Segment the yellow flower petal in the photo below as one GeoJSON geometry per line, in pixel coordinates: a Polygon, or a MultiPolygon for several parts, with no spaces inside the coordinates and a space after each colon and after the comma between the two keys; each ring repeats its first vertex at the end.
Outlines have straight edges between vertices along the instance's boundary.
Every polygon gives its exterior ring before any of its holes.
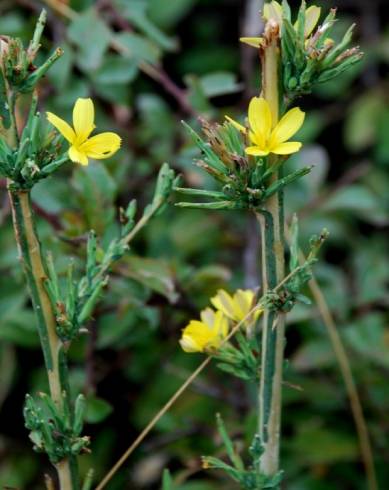
{"type": "Polygon", "coordinates": [[[182,339],[188,352],[202,352],[212,339],[212,330],[206,325],[200,321],[196,320],[192,320],[186,328],[184,329],[182,339]]]}
{"type": "Polygon", "coordinates": [[[195,353],[201,351],[197,345],[193,340],[191,337],[184,335],[183,336],[179,341],[181,347],[185,352],[190,353],[195,353]]]}
{"type": "Polygon", "coordinates": [[[204,345],[203,345],[196,340],[196,338],[186,331],[188,328],[187,326],[186,328],[183,332],[182,337],[179,342],[183,350],[188,353],[202,352],[204,347],[204,345]]]}
{"type": "Polygon", "coordinates": [[[254,306],[253,302],[255,294],[252,290],[243,291],[245,290],[238,289],[234,296],[234,300],[235,312],[240,321],[248,314],[248,313],[252,308],[254,306]]]}
{"type": "Polygon", "coordinates": [[[228,333],[228,320],[220,310],[216,312],[209,308],[201,312],[201,321],[193,320],[183,329],[182,336],[179,343],[185,352],[203,352],[209,349],[214,350],[219,348],[222,344],[228,333]]]}
{"type": "Polygon", "coordinates": [[[262,135],[260,134],[256,134],[251,131],[250,132],[249,134],[250,140],[253,144],[253,146],[258,146],[258,147],[266,149],[266,143],[264,140],[262,135]]]}
{"type": "Polygon", "coordinates": [[[277,154],[282,155],[286,155],[298,152],[301,148],[302,147],[302,143],[298,142],[285,142],[287,143],[282,143],[272,149],[271,152],[277,154]]]}
{"type": "MultiPolygon", "coordinates": [[[[233,296],[223,290],[219,290],[216,296],[210,299],[212,303],[219,311],[219,313],[223,313],[227,317],[236,322],[246,319],[248,323],[258,318],[260,312],[255,311],[251,317],[246,318],[254,307],[255,292],[251,290],[242,290],[240,289],[235,292],[233,296]]],[[[222,329],[219,326],[219,331],[222,329]]]]}
{"type": "Polygon", "coordinates": [[[250,146],[245,149],[246,154],[256,156],[266,156],[269,154],[269,150],[260,148],[261,147],[255,146],[250,146]]]}
{"type": "Polygon", "coordinates": [[[212,329],[215,321],[215,311],[209,307],[201,311],[200,315],[201,321],[211,329],[212,329]]]}
{"type": "Polygon", "coordinates": [[[318,24],[321,13],[321,8],[317,6],[313,5],[306,10],[305,29],[305,34],[304,32],[306,39],[310,35],[316,26],[318,24]]]}
{"type": "Polygon", "coordinates": [[[66,139],[69,143],[73,143],[75,139],[75,133],[74,131],[68,123],[54,114],[50,112],[46,113],[48,121],[66,138],[66,139]]]}
{"type": "Polygon", "coordinates": [[[227,115],[225,115],[225,119],[230,123],[237,129],[241,132],[245,134],[247,131],[247,129],[242,125],[227,115]]]}
{"type": "Polygon", "coordinates": [[[233,302],[232,298],[227,292],[223,290],[218,290],[217,295],[210,299],[211,302],[217,310],[219,310],[225,314],[228,318],[234,319],[233,302]]]}
{"type": "Polygon", "coordinates": [[[269,137],[271,132],[272,124],[272,118],[270,108],[268,102],[263,98],[253,97],[250,102],[249,107],[248,114],[250,126],[252,130],[255,135],[257,144],[264,148],[269,137]]]}
{"type": "Polygon", "coordinates": [[[282,6],[278,2],[273,0],[271,3],[267,3],[264,5],[263,12],[263,18],[267,21],[271,19],[277,22],[280,27],[282,25],[283,13],[282,6]]]}
{"type": "Polygon", "coordinates": [[[273,130],[271,135],[270,142],[270,147],[272,148],[286,141],[296,133],[301,127],[304,121],[305,113],[299,109],[301,108],[296,107],[287,112],[281,119],[273,130]]]}
{"type": "Polygon", "coordinates": [[[227,318],[222,312],[218,311],[215,314],[215,330],[221,338],[221,342],[227,337],[229,328],[229,324],[227,318]]]}
{"type": "Polygon", "coordinates": [[[95,159],[104,159],[109,157],[113,155],[120,148],[121,142],[121,138],[116,134],[112,132],[105,132],[92,137],[88,139],[80,145],[79,150],[85,153],[89,157],[95,159]]]}
{"type": "Polygon", "coordinates": [[[73,124],[77,139],[78,144],[82,144],[89,136],[95,127],[94,122],[94,108],[93,101],[89,98],[78,98],[74,106],[73,111],[73,124]]]}
{"type": "Polygon", "coordinates": [[[259,48],[263,44],[264,40],[262,37],[241,37],[239,40],[239,41],[255,48],[259,48]]]}
{"type": "Polygon", "coordinates": [[[88,165],[88,159],[86,154],[78,149],[76,146],[71,146],[69,149],[68,154],[70,159],[74,162],[79,163],[84,166],[88,165]]]}

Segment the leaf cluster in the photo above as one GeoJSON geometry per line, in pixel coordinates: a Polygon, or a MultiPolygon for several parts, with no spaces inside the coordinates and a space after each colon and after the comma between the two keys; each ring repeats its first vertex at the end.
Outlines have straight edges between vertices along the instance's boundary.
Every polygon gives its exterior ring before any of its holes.
{"type": "Polygon", "coordinates": [[[2,137],[0,140],[0,175],[12,180],[12,189],[29,189],[39,181],[49,176],[69,160],[67,153],[62,150],[61,136],[52,131],[47,131],[47,124],[42,120],[42,116],[37,110],[37,97],[35,94],[32,98],[29,114],[24,128],[20,137],[17,138],[17,145],[15,149],[10,146],[2,137]]]}
{"type": "Polygon", "coordinates": [[[77,282],[74,278],[73,269],[73,261],[68,265],[66,287],[62,290],[51,253],[47,259],[48,275],[45,284],[56,318],[58,335],[65,342],[71,341],[82,332],[82,328],[92,315],[95,307],[101,296],[104,288],[108,282],[110,270],[114,263],[124,256],[129,247],[128,243],[131,238],[131,234],[141,228],[156,214],[161,210],[169,198],[176,178],[174,171],[165,163],[161,168],[158,176],[153,198],[150,204],[146,206],[141,217],[136,224],[135,217],[137,206],[136,200],[131,200],[126,209],[121,211],[121,224],[119,236],[112,238],[105,250],[98,246],[95,232],[91,230],[88,236],[86,248],[86,254],[85,273],[77,282]]]}
{"type": "Polygon", "coordinates": [[[89,437],[80,435],[82,431],[85,408],[85,399],[83,395],[79,395],[76,400],[74,406],[74,410],[70,409],[66,400],[64,398],[62,408],[58,407],[46,393],[40,393],[38,402],[31,395],[27,394],[23,411],[26,428],[30,430],[30,438],[34,445],[34,450],[38,452],[45,452],[54,465],[69,456],[87,452],[90,441],[89,437]]]}
{"type": "Polygon", "coordinates": [[[222,187],[222,191],[210,191],[199,189],[184,188],[178,187],[174,190],[180,194],[198,197],[207,197],[215,200],[208,202],[180,202],[175,205],[179,207],[202,209],[226,210],[241,209],[258,210],[273,195],[281,191],[289,185],[310,172],[311,167],[306,166],[274,181],[273,177],[278,174],[280,168],[284,163],[285,159],[280,157],[276,163],[269,158],[252,157],[244,153],[245,143],[245,138],[231,122],[225,122],[221,124],[210,124],[202,119],[202,125],[204,137],[202,137],[186,124],[185,125],[202,154],[202,158],[196,161],[196,164],[212,176],[222,187]]]}
{"type": "Polygon", "coordinates": [[[326,82],[337,77],[356,63],[360,61],[363,55],[358,47],[348,48],[351,41],[355,24],[348,28],[340,42],[336,43],[330,36],[333,27],[336,21],[336,9],[332,9],[319,27],[307,39],[304,35],[306,19],[306,1],[302,1],[297,16],[296,24],[292,24],[291,11],[288,2],[283,0],[283,19],[281,37],[282,78],[285,98],[288,104],[298,96],[310,93],[316,84],[326,82]]]}

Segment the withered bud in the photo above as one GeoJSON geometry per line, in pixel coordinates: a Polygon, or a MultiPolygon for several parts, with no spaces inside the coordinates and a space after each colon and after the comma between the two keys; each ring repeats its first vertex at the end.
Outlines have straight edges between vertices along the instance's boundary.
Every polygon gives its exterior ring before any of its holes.
{"type": "Polygon", "coordinates": [[[218,180],[225,183],[229,182],[229,178],[216,170],[208,164],[202,160],[195,160],[194,163],[195,165],[204,170],[212,176],[217,180],[218,180]]]}
{"type": "Polygon", "coordinates": [[[6,36],[0,36],[0,60],[2,60],[4,56],[5,56],[8,54],[9,48],[9,38],[6,36]]]}
{"type": "Polygon", "coordinates": [[[322,48],[317,48],[314,46],[308,45],[307,49],[308,55],[311,59],[315,59],[320,60],[324,59],[334,46],[335,42],[333,39],[329,38],[325,40],[324,45],[322,48]]]}
{"type": "Polygon", "coordinates": [[[346,50],[335,59],[335,64],[337,64],[341,62],[347,58],[350,58],[351,56],[358,55],[358,54],[362,56],[359,46],[357,46],[346,50]]]}
{"type": "Polygon", "coordinates": [[[232,169],[235,167],[234,162],[233,155],[228,150],[220,134],[220,130],[223,128],[218,124],[209,122],[203,118],[200,117],[199,120],[201,124],[203,133],[205,135],[206,139],[214,152],[218,155],[221,160],[228,168],[232,169]]]}
{"type": "Polygon", "coordinates": [[[335,21],[335,17],[337,9],[333,8],[331,11],[332,16],[332,20],[328,21],[325,23],[319,26],[316,31],[310,38],[310,44],[315,45],[322,35],[332,27],[335,21]]]}
{"type": "Polygon", "coordinates": [[[233,154],[235,155],[231,155],[232,160],[234,161],[236,166],[242,169],[248,167],[248,162],[247,158],[243,157],[239,155],[233,154]]]}

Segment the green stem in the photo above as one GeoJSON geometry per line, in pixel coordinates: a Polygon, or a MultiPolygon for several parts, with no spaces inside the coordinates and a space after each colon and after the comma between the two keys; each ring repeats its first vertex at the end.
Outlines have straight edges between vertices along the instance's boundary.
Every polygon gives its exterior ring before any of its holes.
{"type": "Polygon", "coordinates": [[[131,231],[127,235],[123,237],[121,241],[122,241],[123,245],[128,245],[138,233],[142,229],[143,229],[154,216],[160,209],[165,202],[162,198],[158,198],[151,206],[148,212],[145,212],[144,214],[131,231]]]}
{"type": "MultiPolygon", "coordinates": [[[[272,311],[265,311],[263,318],[262,343],[261,355],[262,359],[262,366],[259,393],[259,432],[264,451],[260,463],[260,471],[267,476],[275,475],[279,469],[279,454],[281,411],[282,377],[285,321],[284,316],[272,311]]],[[[257,215],[261,227],[262,245],[262,275],[263,293],[275,288],[283,279],[285,274],[283,215],[283,197],[281,193],[276,193],[269,198],[263,211],[257,215]]],[[[272,115],[273,128],[277,122],[279,116],[278,65],[279,67],[278,26],[270,21],[266,26],[265,33],[267,45],[262,52],[262,95],[269,103],[272,115]]],[[[274,174],[273,183],[281,177],[274,174]]],[[[269,156],[269,164],[276,164],[269,156]]]]}
{"type": "MultiPolygon", "coordinates": [[[[46,268],[42,258],[41,249],[35,226],[32,212],[30,191],[24,190],[17,190],[9,183],[9,195],[11,204],[15,234],[21,260],[26,276],[34,309],[37,319],[37,324],[47,372],[51,398],[58,407],[63,409],[65,403],[69,403],[69,396],[68,389],[63,380],[63,373],[66,373],[66,361],[63,345],[56,332],[56,321],[49,297],[44,286],[44,281],[47,277],[46,268]]],[[[61,490],[79,490],[79,481],[77,463],[75,456],[62,461],[56,465],[61,490]]]]}

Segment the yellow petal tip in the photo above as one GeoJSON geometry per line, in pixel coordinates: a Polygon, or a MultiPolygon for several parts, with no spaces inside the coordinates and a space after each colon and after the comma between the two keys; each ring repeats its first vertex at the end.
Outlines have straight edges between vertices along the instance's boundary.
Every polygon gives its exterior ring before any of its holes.
{"type": "Polygon", "coordinates": [[[255,48],[259,48],[263,45],[263,41],[264,41],[262,37],[242,37],[238,40],[241,42],[255,48]]]}

